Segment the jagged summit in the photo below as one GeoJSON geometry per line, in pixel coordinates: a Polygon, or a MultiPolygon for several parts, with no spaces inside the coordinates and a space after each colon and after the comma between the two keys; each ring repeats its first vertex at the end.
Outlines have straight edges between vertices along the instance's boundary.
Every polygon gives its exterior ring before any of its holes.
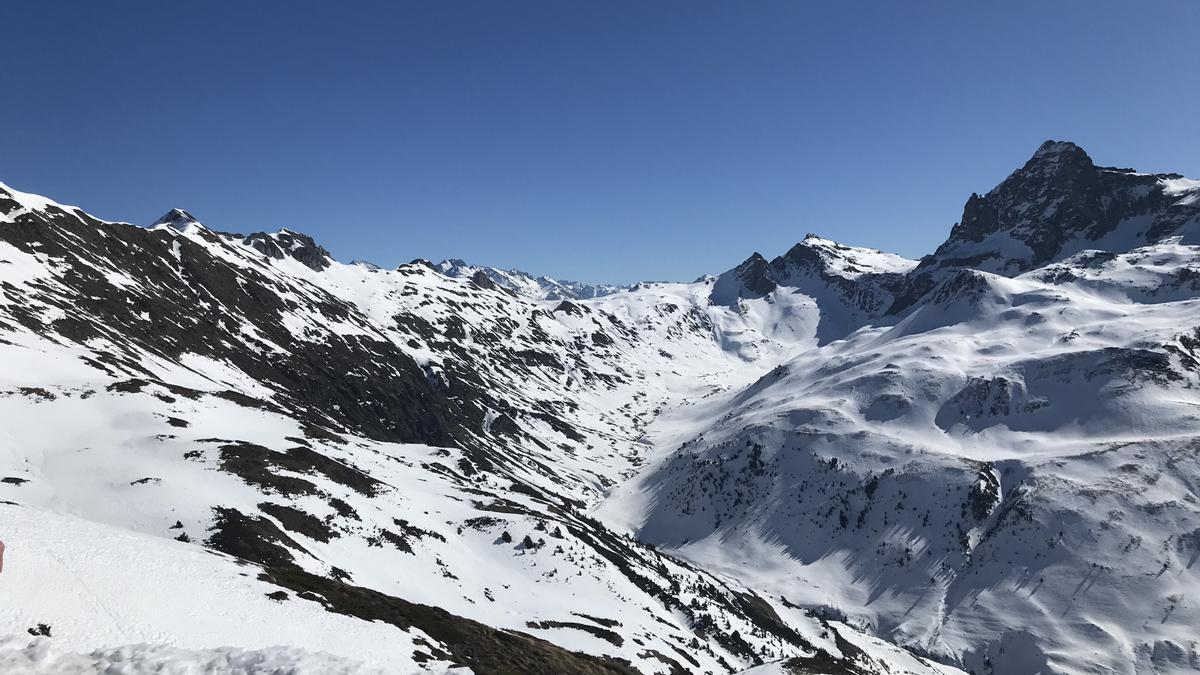
{"type": "Polygon", "coordinates": [[[1053,160],[1064,157],[1086,159],[1090,162],[1090,158],[1087,154],[1081,147],[1074,143],[1069,141],[1058,141],[1050,139],[1043,142],[1031,157],[1030,162],[1053,160]]]}
{"type": "Polygon", "coordinates": [[[804,238],[785,254],[771,263],[778,277],[785,277],[801,268],[807,268],[812,272],[828,274],[849,278],[873,274],[893,274],[906,273],[918,264],[904,257],[870,248],[847,245],[809,232],[804,238]]]}
{"type": "Polygon", "coordinates": [[[200,222],[191,214],[187,211],[179,208],[173,208],[151,224],[151,228],[168,227],[182,231],[194,225],[200,225],[200,222]]]}
{"type": "Polygon", "coordinates": [[[196,221],[196,218],[186,210],[178,208],[173,208],[157,220],[154,224],[164,224],[178,220],[189,220],[196,221]]]}
{"type": "Polygon", "coordinates": [[[287,256],[295,259],[315,271],[320,271],[330,266],[332,258],[329,252],[317,243],[311,236],[286,229],[282,229],[274,233],[254,233],[244,238],[244,243],[251,246],[263,254],[275,259],[281,259],[287,256]]]}
{"type": "Polygon", "coordinates": [[[1097,168],[1089,155],[1080,147],[1072,142],[1048,140],[1043,143],[1023,166],[1012,174],[1005,182],[1011,185],[1018,182],[1045,181],[1055,186],[1066,187],[1077,181],[1090,181],[1097,168]]]}
{"type": "Polygon", "coordinates": [[[819,344],[839,338],[871,318],[879,316],[891,305],[910,271],[917,266],[917,262],[892,254],[868,248],[850,246],[810,233],[785,253],[769,261],[757,252],[735,268],[715,278],[709,298],[715,305],[736,306],[742,301],[771,295],[799,293],[813,298],[820,308],[817,335],[819,344]]]}
{"type": "Polygon", "coordinates": [[[321,271],[329,267],[332,261],[332,255],[310,236],[287,228],[282,228],[275,232],[256,232],[246,235],[223,232],[213,232],[201,223],[188,211],[174,207],[150,226],[151,230],[168,229],[182,233],[202,232],[217,238],[239,241],[271,259],[280,260],[291,258],[316,271],[321,271]]]}
{"type": "Polygon", "coordinates": [[[740,300],[762,297],[777,289],[777,285],[773,279],[768,261],[759,252],[755,252],[736,267],[718,276],[714,283],[710,298],[714,304],[729,306],[736,305],[740,300]]]}
{"type": "Polygon", "coordinates": [[[1072,142],[1046,140],[1023,166],[983,196],[973,193],[966,202],[960,222],[954,226],[948,239],[922,264],[922,268],[969,267],[1010,276],[1053,262],[1090,248],[1121,252],[1175,235],[1194,235],[1199,226],[1200,205],[1171,198],[1175,174],[1146,174],[1098,167],[1084,150],[1072,142]]]}

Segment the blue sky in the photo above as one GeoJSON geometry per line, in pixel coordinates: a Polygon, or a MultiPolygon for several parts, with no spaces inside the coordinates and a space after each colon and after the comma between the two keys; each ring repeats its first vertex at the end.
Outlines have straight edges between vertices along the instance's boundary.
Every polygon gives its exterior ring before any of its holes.
{"type": "Polygon", "coordinates": [[[104,218],[147,224],[173,206],[187,208],[212,227],[238,232],[289,227],[312,234],[341,259],[365,258],[388,266],[417,257],[450,257],[587,281],[682,280],[727,269],[757,250],[772,258],[809,232],[917,257],[940,244],[972,191],[984,192],[1017,167],[1047,138],[1076,140],[1101,164],[1200,176],[1200,60],[1196,49],[1200,2],[1133,3],[1128,1],[828,3],[826,8],[791,2],[176,2],[131,2],[12,2],[1,11],[5,35],[0,71],[0,182],[79,205],[104,218]]]}

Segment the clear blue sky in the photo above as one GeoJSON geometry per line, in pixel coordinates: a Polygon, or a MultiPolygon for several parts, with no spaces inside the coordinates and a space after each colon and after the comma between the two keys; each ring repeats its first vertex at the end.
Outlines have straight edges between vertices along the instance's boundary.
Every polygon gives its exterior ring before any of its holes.
{"type": "Polygon", "coordinates": [[[5,2],[0,67],[0,182],[81,206],[104,218],[147,224],[173,206],[188,209],[213,228],[242,232],[287,227],[311,233],[340,259],[365,258],[388,266],[417,257],[450,257],[588,281],[688,279],[729,268],[757,249],[770,258],[809,232],[916,257],[935,248],[958,218],[968,193],[990,189],[1048,138],[1075,140],[1100,163],[1200,176],[1200,1],[888,2],[871,3],[732,2],[165,2],[5,2]]]}

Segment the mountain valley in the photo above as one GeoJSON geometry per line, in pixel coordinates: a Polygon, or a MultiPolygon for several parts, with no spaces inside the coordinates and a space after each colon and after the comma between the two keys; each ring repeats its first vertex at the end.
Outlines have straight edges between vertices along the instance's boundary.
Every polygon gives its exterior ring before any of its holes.
{"type": "Polygon", "coordinates": [[[580,284],[450,260],[383,267],[337,261],[314,239],[292,230],[244,235],[217,231],[177,208],[149,227],[103,221],[79,209],[0,185],[0,532],[7,546],[0,591],[0,671],[91,672],[100,664],[257,662],[316,672],[562,673],[1167,673],[1200,671],[1200,220],[1200,180],[1098,166],[1072,142],[1049,141],[987,195],[971,195],[945,243],[919,261],[809,235],[772,260],[756,252],[730,271],[688,283],[580,284]]]}

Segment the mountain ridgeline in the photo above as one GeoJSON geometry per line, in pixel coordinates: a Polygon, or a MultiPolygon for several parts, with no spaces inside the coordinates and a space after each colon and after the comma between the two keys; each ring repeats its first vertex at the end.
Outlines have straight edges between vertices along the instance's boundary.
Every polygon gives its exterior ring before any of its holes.
{"type": "MultiPolygon", "coordinates": [[[[333,629],[303,638],[285,632],[272,639],[282,645],[327,652],[385,672],[733,673],[761,665],[772,672],[1055,673],[1186,672],[1200,668],[1200,180],[1098,166],[1071,142],[1048,141],[1020,168],[983,196],[971,195],[948,240],[918,262],[812,235],[771,260],[757,253],[730,271],[690,283],[587,285],[450,260],[385,268],[338,261],[309,236],[291,230],[246,235],[218,232],[180,208],[146,228],[104,221],[66,205],[0,185],[0,501],[14,531],[39,532],[43,523],[144,548],[143,560],[175,560],[225,593],[213,602],[254,609],[269,626],[331,625],[334,620],[391,632],[368,647],[354,647],[333,629]]],[[[216,643],[223,618],[172,604],[145,608],[120,595],[88,590],[95,602],[24,606],[0,614],[0,634],[26,634],[27,624],[56,625],[54,636],[33,636],[83,653],[163,640],[197,648],[257,645],[216,643]],[[139,614],[118,634],[88,628],[105,617],[139,614]]],[[[118,582],[67,573],[55,585],[65,596],[118,582]]]]}

